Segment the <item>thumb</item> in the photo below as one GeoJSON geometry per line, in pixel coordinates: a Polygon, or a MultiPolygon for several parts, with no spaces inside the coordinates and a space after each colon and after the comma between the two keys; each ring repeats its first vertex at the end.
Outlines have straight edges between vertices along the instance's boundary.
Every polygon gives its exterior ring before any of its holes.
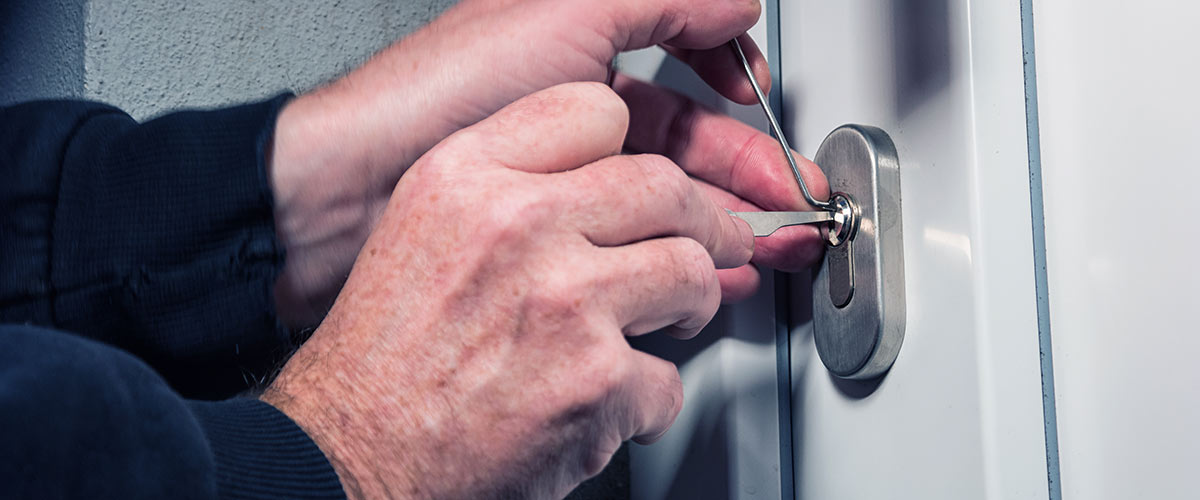
{"type": "Polygon", "coordinates": [[[485,119],[452,135],[445,142],[465,153],[476,155],[512,169],[545,173],[570,170],[597,160],[620,153],[629,124],[629,112],[623,100],[608,87],[598,83],[580,82],[559,85],[531,94],[512,103],[485,119]]]}

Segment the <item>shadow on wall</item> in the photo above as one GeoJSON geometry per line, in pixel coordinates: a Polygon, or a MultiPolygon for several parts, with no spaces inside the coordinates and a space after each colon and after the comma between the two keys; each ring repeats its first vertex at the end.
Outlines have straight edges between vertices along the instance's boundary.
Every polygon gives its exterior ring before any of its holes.
{"type": "Polygon", "coordinates": [[[86,0],[0,0],[0,106],[36,99],[83,96],[84,72],[84,24],[86,0]]]}
{"type": "Polygon", "coordinates": [[[715,108],[724,102],[724,98],[711,89],[696,75],[691,67],[673,57],[666,57],[659,68],[654,77],[653,81],[660,86],[680,92],[698,103],[715,108]]]}
{"type": "Polygon", "coordinates": [[[774,455],[779,452],[775,446],[757,448],[752,457],[734,450],[749,443],[737,441],[759,433],[761,429],[739,428],[739,420],[735,414],[735,398],[775,396],[776,388],[773,367],[762,377],[752,367],[732,373],[728,368],[753,366],[765,358],[774,356],[773,346],[737,338],[740,332],[732,327],[736,322],[725,309],[697,338],[686,341],[668,338],[657,332],[638,338],[632,343],[638,348],[677,363],[683,383],[685,408],[667,434],[651,447],[639,450],[648,460],[633,464],[635,482],[640,475],[642,480],[634,485],[634,492],[642,498],[667,500],[674,499],[721,498],[734,496],[739,486],[744,487],[745,478],[738,478],[738,471],[748,466],[770,467],[777,463],[774,455]],[[749,459],[753,464],[736,462],[749,459]]]}
{"type": "Polygon", "coordinates": [[[903,119],[947,86],[950,79],[949,0],[893,0],[892,5],[895,102],[897,116],[903,119]]]}

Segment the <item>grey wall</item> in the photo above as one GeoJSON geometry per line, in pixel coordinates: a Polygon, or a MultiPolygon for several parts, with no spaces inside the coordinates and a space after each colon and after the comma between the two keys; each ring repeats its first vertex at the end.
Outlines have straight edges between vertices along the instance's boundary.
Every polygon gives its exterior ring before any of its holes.
{"type": "Polygon", "coordinates": [[[85,0],[0,0],[0,105],[40,98],[57,97],[77,97],[83,94],[83,43],[85,0]]]}
{"type": "MultiPolygon", "coordinates": [[[[182,107],[209,107],[266,97],[284,90],[305,91],[348,71],[391,42],[427,23],[457,0],[0,0],[0,105],[44,97],[81,97],[111,103],[141,119],[182,107]]],[[[594,479],[572,494],[571,499],[616,499],[629,497],[628,452],[623,449],[601,477],[594,479]]]]}
{"type": "Polygon", "coordinates": [[[453,0],[390,1],[386,0],[199,0],[90,0],[87,7],[84,96],[120,106],[139,118],[182,106],[208,106],[269,96],[283,90],[305,91],[349,70],[384,46],[423,25],[452,4],[453,0]]]}
{"type": "Polygon", "coordinates": [[[264,97],[286,90],[305,91],[353,68],[381,48],[428,22],[456,0],[197,0],[0,0],[0,104],[40,97],[80,96],[114,104],[141,119],[180,107],[214,106],[264,97]]]}

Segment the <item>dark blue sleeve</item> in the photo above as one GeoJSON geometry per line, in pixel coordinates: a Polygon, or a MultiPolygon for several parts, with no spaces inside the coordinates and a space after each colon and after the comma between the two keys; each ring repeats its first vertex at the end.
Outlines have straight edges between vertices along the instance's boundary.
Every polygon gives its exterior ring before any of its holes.
{"type": "Polygon", "coordinates": [[[140,124],[113,107],[87,102],[38,102],[0,109],[0,498],[291,498],[344,496],[337,476],[317,445],[287,416],[256,399],[228,398],[264,377],[293,346],[275,316],[272,289],[285,255],[275,236],[271,194],[263,164],[276,117],[286,95],[265,102],[218,110],[175,113],[140,124]],[[185,397],[224,401],[186,401],[185,397]]]}
{"type": "Polygon", "coordinates": [[[291,420],[272,406],[254,399],[233,399],[221,402],[187,402],[172,391],[154,371],[133,356],[111,347],[68,334],[33,327],[0,325],[0,498],[177,499],[244,498],[338,498],[344,496],[338,478],[318,448],[291,420]]]}
{"type": "Polygon", "coordinates": [[[285,256],[275,234],[271,191],[263,163],[278,112],[288,96],[226,109],[172,113],[140,124],[119,110],[99,103],[76,101],[35,102],[0,109],[0,323],[30,324],[62,329],[124,349],[148,363],[178,391],[189,398],[220,399],[238,393],[264,377],[292,348],[288,334],[275,317],[272,290],[285,256]]]}

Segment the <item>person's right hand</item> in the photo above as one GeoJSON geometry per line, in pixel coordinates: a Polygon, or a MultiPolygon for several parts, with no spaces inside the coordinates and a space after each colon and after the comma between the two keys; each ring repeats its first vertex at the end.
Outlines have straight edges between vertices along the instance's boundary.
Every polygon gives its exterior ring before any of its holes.
{"type": "MultiPolygon", "coordinates": [[[[322,319],[398,180],[415,160],[454,131],[474,123],[519,98],[554,85],[578,81],[606,81],[617,53],[658,44],[693,67],[715,90],[744,105],[756,102],[754,91],[727,42],[738,35],[761,83],[770,84],[766,61],[745,32],[760,18],[760,0],[463,0],[432,23],[377,54],[370,61],[331,85],[295,99],[281,112],[274,140],[272,170],[277,228],[288,255],[276,292],[281,319],[291,326],[309,326],[322,319]]],[[[630,106],[633,120],[624,146],[631,151],[662,154],[672,159],[721,205],[732,210],[803,210],[806,206],[779,147],[768,135],[714,113],[660,87],[617,75],[612,85],[630,106]]],[[[761,240],[756,263],[787,271],[805,268],[819,259],[824,245],[815,227],[789,227],[761,240]]],[[[723,271],[719,276],[728,301],[750,297],[759,283],[758,271],[750,265],[723,271]]],[[[818,198],[827,186],[817,166],[801,158],[800,170],[818,198]]]]}
{"type": "Polygon", "coordinates": [[[728,215],[673,162],[658,155],[619,155],[628,125],[629,112],[619,96],[600,83],[572,83],[534,93],[444,140],[421,158],[401,180],[328,317],[263,396],[302,426],[328,455],[350,497],[484,498],[489,497],[559,497],[604,466],[623,440],[653,441],[670,427],[683,402],[679,376],[673,364],[631,348],[625,338],[663,328],[680,337],[691,337],[713,317],[722,297],[715,269],[747,264],[755,241],[747,224],[728,215]]]}

